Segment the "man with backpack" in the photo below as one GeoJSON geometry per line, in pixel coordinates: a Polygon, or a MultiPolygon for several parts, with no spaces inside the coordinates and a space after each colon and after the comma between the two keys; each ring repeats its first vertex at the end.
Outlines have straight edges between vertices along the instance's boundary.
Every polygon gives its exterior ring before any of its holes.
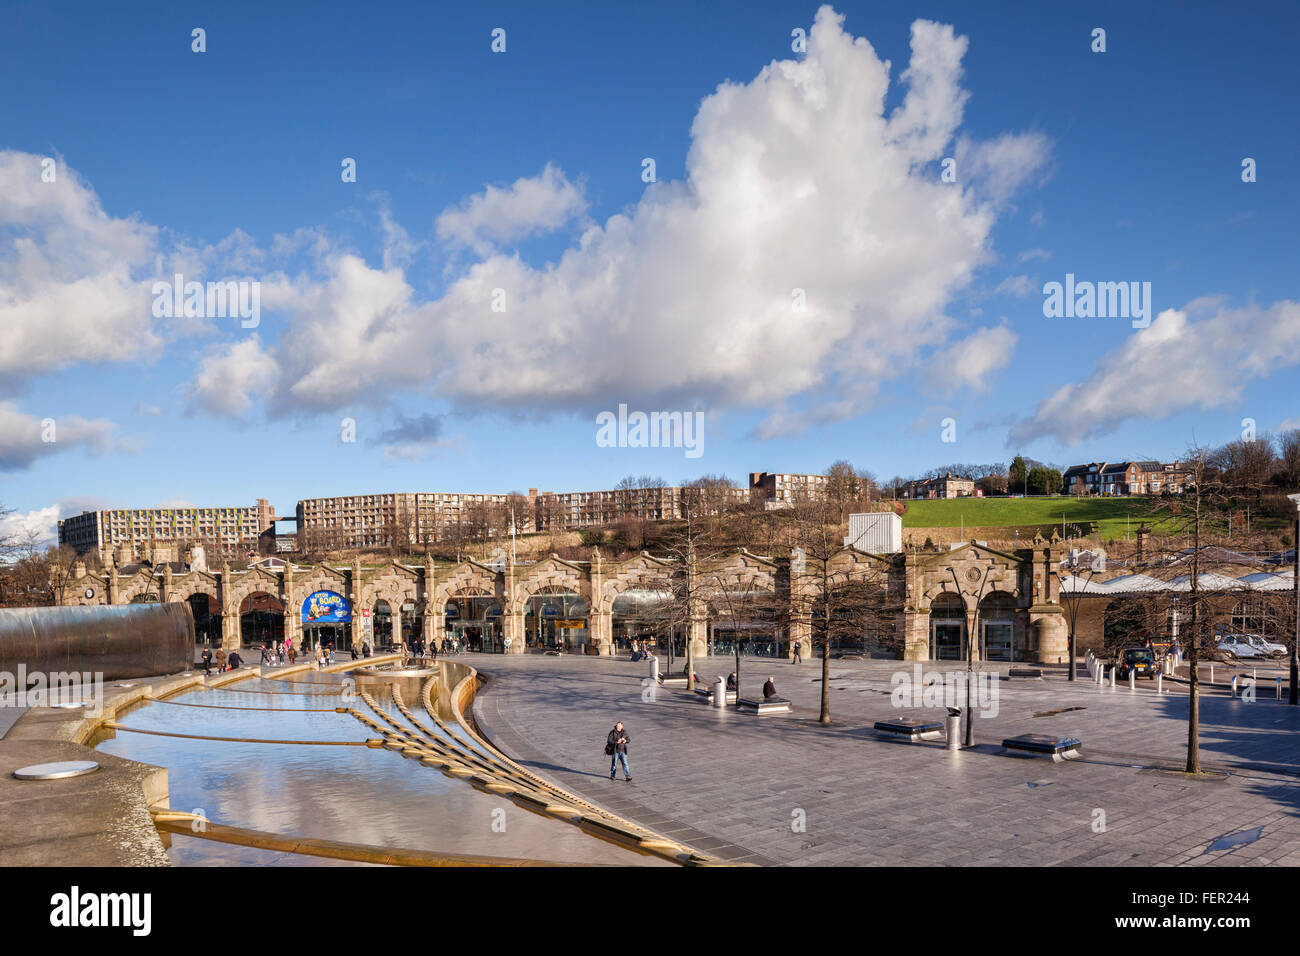
{"type": "Polygon", "coordinates": [[[627,749],[630,736],[624,728],[623,722],[618,721],[607,737],[605,753],[611,757],[610,779],[615,779],[617,771],[617,765],[621,761],[626,780],[630,782],[631,778],[627,755],[627,749]]]}

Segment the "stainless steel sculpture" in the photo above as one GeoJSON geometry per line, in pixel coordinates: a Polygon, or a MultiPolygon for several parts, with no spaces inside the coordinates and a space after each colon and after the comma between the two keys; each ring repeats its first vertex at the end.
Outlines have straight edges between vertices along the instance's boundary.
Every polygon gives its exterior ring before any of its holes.
{"type": "Polygon", "coordinates": [[[60,672],[79,671],[102,672],[104,680],[162,675],[192,669],[195,649],[195,628],[190,606],[185,602],[129,605],[48,607],[0,609],[0,671],[16,673],[20,664],[28,671],[60,672]]]}

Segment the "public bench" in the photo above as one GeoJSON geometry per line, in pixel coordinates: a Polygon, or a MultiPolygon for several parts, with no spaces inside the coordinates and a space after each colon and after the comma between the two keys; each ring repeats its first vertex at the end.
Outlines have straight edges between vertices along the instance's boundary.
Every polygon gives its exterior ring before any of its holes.
{"type": "Polygon", "coordinates": [[[1047,757],[1055,762],[1080,757],[1081,740],[1074,738],[1066,738],[1037,734],[1026,734],[1015,737],[1004,739],[1002,745],[1008,755],[1018,756],[1047,757]]]}
{"type": "Polygon", "coordinates": [[[1013,666],[1008,671],[1008,679],[1042,679],[1043,675],[1042,669],[1037,667],[1019,666],[1020,667],[1013,666]]]}
{"type": "Polygon", "coordinates": [[[881,738],[915,742],[924,740],[941,739],[944,735],[944,725],[939,722],[922,720],[909,717],[902,717],[877,721],[872,728],[881,738]]]}
{"type": "Polygon", "coordinates": [[[788,698],[773,697],[760,700],[743,698],[737,701],[738,710],[754,713],[759,716],[782,713],[792,713],[792,703],[788,698]]]}
{"type": "MultiPolygon", "coordinates": [[[[714,698],[712,684],[706,685],[702,682],[699,682],[695,690],[695,694],[704,697],[712,704],[714,698]]],[[[737,691],[733,689],[727,689],[725,692],[726,703],[735,703],[737,699],[737,691]]]]}

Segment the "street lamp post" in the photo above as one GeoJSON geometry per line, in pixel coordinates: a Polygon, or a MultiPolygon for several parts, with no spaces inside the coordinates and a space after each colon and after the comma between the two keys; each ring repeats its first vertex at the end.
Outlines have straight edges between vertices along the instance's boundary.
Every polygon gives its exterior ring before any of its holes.
{"type": "MultiPolygon", "coordinates": [[[[1066,605],[1069,622],[1068,651],[1069,660],[1068,681],[1076,681],[1076,622],[1080,601],[1097,570],[1089,567],[1083,588],[1071,587],[1068,600],[1059,571],[1052,571],[1058,582],[1058,594],[1066,605]]],[[[1076,582],[1078,576],[1074,575],[1076,582]]]]}
{"type": "Polygon", "coordinates": [[[1290,667],[1290,683],[1288,704],[1294,706],[1300,703],[1300,493],[1287,496],[1297,506],[1296,534],[1293,538],[1293,593],[1295,597],[1296,610],[1290,667]]]}
{"type": "MultiPolygon", "coordinates": [[[[979,616],[979,603],[982,598],[982,592],[987,581],[991,566],[985,568],[978,593],[973,594],[975,602],[974,633],[967,636],[967,672],[966,689],[964,746],[968,748],[973,746],[973,729],[972,714],[973,654],[974,642],[978,634],[979,616]]],[[[952,574],[959,598],[964,593],[960,584],[955,569],[950,566],[946,569],[952,574]]]]}

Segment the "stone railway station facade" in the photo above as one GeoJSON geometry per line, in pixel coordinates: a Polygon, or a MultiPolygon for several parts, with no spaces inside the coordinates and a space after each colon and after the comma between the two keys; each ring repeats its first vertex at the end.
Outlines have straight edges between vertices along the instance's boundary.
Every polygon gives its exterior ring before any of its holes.
{"type": "MultiPolygon", "coordinates": [[[[426,644],[440,639],[449,625],[449,603],[488,597],[498,605],[505,649],[516,654],[525,649],[525,618],[531,598],[570,593],[584,601],[589,653],[613,654],[615,602],[624,594],[653,592],[685,570],[675,562],[643,553],[621,561],[604,561],[597,551],[589,563],[551,557],[531,565],[508,563],[498,569],[472,560],[453,566],[412,566],[392,561],[378,568],[286,565],[278,572],[255,566],[249,570],[187,571],[137,569],[128,576],[110,565],[104,573],[89,573],[78,563],[60,598],[62,604],[126,604],[141,600],[184,601],[205,594],[211,608],[220,608],[222,645],[230,650],[241,645],[241,609],[251,599],[268,595],[284,607],[284,635],[302,647],[304,600],[320,590],[340,595],[354,608],[371,608],[383,600],[392,610],[392,641],[410,643],[415,621],[426,644]]],[[[1052,571],[1059,557],[1049,545],[1006,552],[973,543],[947,552],[877,555],[847,547],[833,556],[826,569],[839,581],[853,580],[877,595],[880,607],[867,644],[910,660],[964,659],[969,636],[976,635],[975,659],[1064,662],[1067,648],[1065,620],[1052,571]]],[[[702,561],[695,570],[697,584],[682,623],[696,655],[706,655],[711,627],[721,623],[720,604],[709,595],[764,593],[773,612],[768,619],[781,649],[788,653],[791,640],[801,640],[806,657],[811,649],[814,584],[808,559],[797,554],[772,559],[740,550],[702,561]]],[[[362,640],[353,624],[353,643],[362,640]]]]}

